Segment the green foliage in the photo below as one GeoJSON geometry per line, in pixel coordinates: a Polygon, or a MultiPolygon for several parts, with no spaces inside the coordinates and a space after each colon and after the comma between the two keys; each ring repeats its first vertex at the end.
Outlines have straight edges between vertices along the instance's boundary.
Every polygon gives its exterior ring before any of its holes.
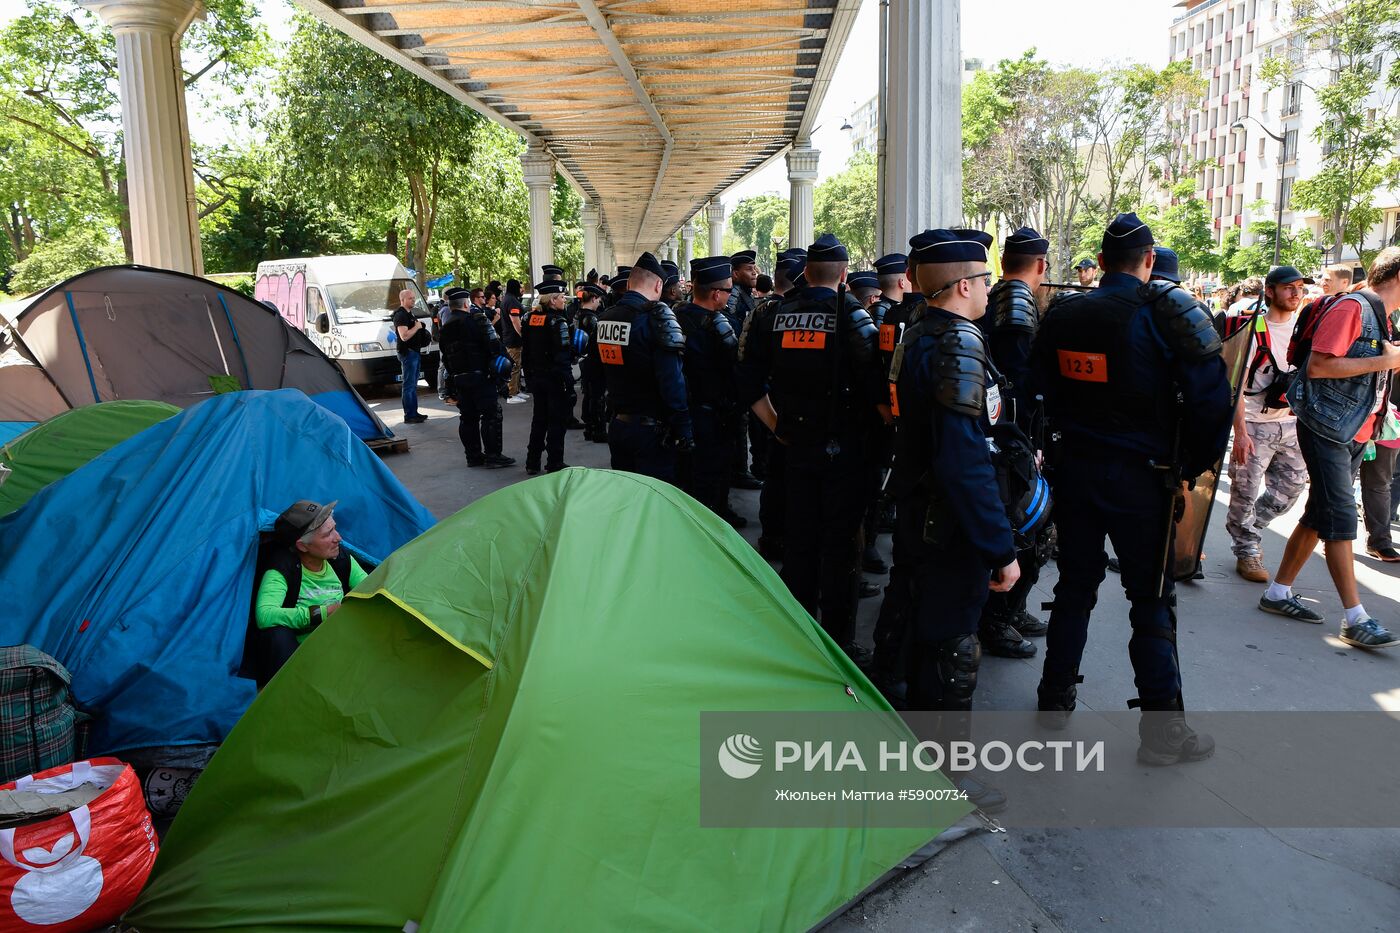
{"type": "MultiPolygon", "coordinates": [[[[786,242],[788,233],[789,205],[788,200],[770,193],[745,199],[739,202],[730,216],[729,227],[745,247],[757,252],[758,265],[763,271],[771,273],[775,256],[772,239],[776,236],[783,241],[782,249],[792,245],[786,242]]],[[[797,244],[804,247],[808,244],[797,244]]]]}
{"type": "Polygon", "coordinates": [[[556,175],[552,198],[553,262],[564,270],[566,280],[571,283],[582,279],[587,270],[582,268],[583,260],[581,212],[583,199],[563,180],[562,176],[556,175]]]}
{"type": "MultiPolygon", "coordinates": [[[[1258,218],[1251,221],[1247,228],[1253,240],[1249,246],[1241,246],[1242,237],[1238,227],[1233,227],[1226,231],[1221,245],[1219,270],[1225,283],[1234,283],[1252,276],[1264,276],[1274,265],[1274,236],[1277,226],[1274,219],[1268,215],[1270,205],[1263,200],[1250,205],[1251,213],[1258,218]]],[[[1280,244],[1280,263],[1306,270],[1318,268],[1323,253],[1312,242],[1311,233],[1306,231],[1300,233],[1285,229],[1280,244]]]]}
{"type": "Polygon", "coordinates": [[[876,258],[876,162],[874,153],[864,152],[853,155],[843,171],[832,176],[817,186],[814,193],[814,226],[817,233],[832,232],[848,247],[852,268],[871,266],[876,258]]]}
{"type": "Polygon", "coordinates": [[[1219,269],[1220,258],[1217,253],[1208,209],[1204,202],[1195,196],[1195,184],[1190,178],[1180,180],[1174,189],[1172,203],[1150,222],[1158,242],[1177,252],[1183,272],[1202,274],[1214,273],[1219,269]]]}
{"type": "Polygon", "coordinates": [[[1319,213],[1326,219],[1329,250],[1339,259],[1346,244],[1365,256],[1365,237],[1384,217],[1373,201],[1377,190],[1393,190],[1400,182],[1400,159],[1396,159],[1395,140],[1400,131],[1400,120],[1393,115],[1400,84],[1400,0],[1293,0],[1294,38],[1288,54],[1271,57],[1261,65],[1260,74],[1275,86],[1294,80],[1311,88],[1323,116],[1312,135],[1324,148],[1323,166],[1314,177],[1296,182],[1292,197],[1295,209],[1319,213]],[[1307,83],[1314,72],[1329,76],[1328,82],[1307,83]],[[1378,60],[1391,62],[1384,72],[1377,69],[1378,60]]]}
{"type": "Polygon", "coordinates": [[[39,241],[27,258],[17,264],[8,288],[18,296],[38,291],[78,273],[97,266],[119,264],[126,261],[121,249],[109,232],[95,227],[78,227],[60,236],[39,241]]]}

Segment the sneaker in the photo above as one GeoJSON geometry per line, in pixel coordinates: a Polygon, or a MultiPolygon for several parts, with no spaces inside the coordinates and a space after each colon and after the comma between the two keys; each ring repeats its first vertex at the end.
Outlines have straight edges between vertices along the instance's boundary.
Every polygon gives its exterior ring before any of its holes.
{"type": "Polygon", "coordinates": [[[506,404],[519,404],[524,402],[527,400],[525,396],[521,395],[515,395],[506,399],[506,404]]]}
{"type": "Polygon", "coordinates": [[[1400,644],[1400,639],[1373,619],[1367,618],[1354,625],[1342,625],[1339,638],[1345,643],[1354,647],[1370,649],[1391,647],[1400,644]]]}
{"type": "Polygon", "coordinates": [[[1298,621],[1319,624],[1325,621],[1324,616],[1317,611],[1303,605],[1300,596],[1293,594],[1284,599],[1272,600],[1266,596],[1261,596],[1258,604],[1259,608],[1264,611],[1285,616],[1298,621]]]}
{"type": "MultiPolygon", "coordinates": [[[[1236,571],[1238,575],[1249,582],[1262,583],[1269,583],[1269,575],[1263,564],[1260,555],[1250,555],[1238,556],[1236,564],[1236,571]]],[[[1400,559],[1399,554],[1396,559],[1400,559]]]]}
{"type": "Polygon", "coordinates": [[[1368,555],[1372,557],[1388,563],[1400,562],[1400,552],[1398,552],[1392,547],[1377,548],[1368,546],[1367,551],[1368,555]]]}
{"type": "Polygon", "coordinates": [[[425,415],[421,413],[417,415],[404,418],[404,423],[409,424],[420,424],[426,422],[429,418],[425,415]]]}

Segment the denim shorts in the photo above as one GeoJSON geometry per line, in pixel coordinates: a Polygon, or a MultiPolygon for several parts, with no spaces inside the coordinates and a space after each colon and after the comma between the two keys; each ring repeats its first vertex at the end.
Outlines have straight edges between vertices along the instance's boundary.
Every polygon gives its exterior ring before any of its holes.
{"type": "Polygon", "coordinates": [[[1299,448],[1307,468],[1310,486],[1300,524],[1317,532],[1321,541],[1354,540],[1357,536],[1358,519],[1354,490],[1354,482],[1362,460],[1365,444],[1356,442],[1340,443],[1319,436],[1300,421],[1297,426],[1299,448]]]}

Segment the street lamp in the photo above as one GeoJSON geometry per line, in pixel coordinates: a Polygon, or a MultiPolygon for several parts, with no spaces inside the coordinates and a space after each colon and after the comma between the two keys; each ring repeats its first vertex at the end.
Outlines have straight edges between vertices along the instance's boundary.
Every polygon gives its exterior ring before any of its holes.
{"type": "Polygon", "coordinates": [[[1283,203],[1284,197],[1284,172],[1286,153],[1286,138],[1276,134],[1263,125],[1256,117],[1250,115],[1237,120],[1229,127],[1232,131],[1245,129],[1245,119],[1251,120],[1269,137],[1280,144],[1278,162],[1279,170],[1276,197],[1276,223],[1273,264],[1277,267],[1280,263],[1283,203]]]}

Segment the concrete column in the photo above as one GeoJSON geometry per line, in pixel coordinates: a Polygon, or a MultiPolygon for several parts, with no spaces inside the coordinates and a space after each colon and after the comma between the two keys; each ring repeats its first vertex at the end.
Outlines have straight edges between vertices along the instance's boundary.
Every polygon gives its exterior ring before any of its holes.
{"type": "Polygon", "coordinates": [[[85,0],[83,5],[95,12],[112,31],[115,37],[134,260],[138,264],[202,275],[202,263],[180,53],[180,37],[196,15],[202,15],[202,5],[178,0],[85,0]]]}
{"type": "Polygon", "coordinates": [[[723,254],[723,239],[725,223],[725,208],[721,199],[715,198],[708,203],[706,210],[709,240],[709,255],[717,256],[723,254]]]}
{"type": "Polygon", "coordinates": [[[790,199],[789,246],[807,248],[813,240],[814,184],[817,178],[820,152],[811,147],[809,139],[799,139],[786,156],[790,186],[790,199]]]}
{"type": "Polygon", "coordinates": [[[531,145],[521,156],[524,179],[529,195],[530,249],[531,286],[543,280],[542,266],[553,263],[551,199],[555,176],[555,161],[542,147],[531,145]]]}
{"type": "Polygon", "coordinates": [[[585,276],[589,268],[601,269],[599,228],[600,222],[600,212],[595,204],[585,201],[581,211],[581,221],[583,241],[583,272],[585,276]]]}
{"type": "Polygon", "coordinates": [[[677,262],[678,248],[677,238],[674,234],[665,241],[663,252],[665,258],[673,262],[677,262]]]}
{"type": "Polygon", "coordinates": [[[682,277],[688,279],[690,266],[694,258],[694,242],[696,234],[696,227],[693,219],[687,221],[681,231],[683,247],[681,267],[682,277]]]}
{"type": "Polygon", "coordinates": [[[887,75],[886,154],[882,192],[883,248],[904,251],[909,237],[927,228],[958,225],[963,217],[962,186],[960,0],[906,0],[889,6],[887,75]]]}

